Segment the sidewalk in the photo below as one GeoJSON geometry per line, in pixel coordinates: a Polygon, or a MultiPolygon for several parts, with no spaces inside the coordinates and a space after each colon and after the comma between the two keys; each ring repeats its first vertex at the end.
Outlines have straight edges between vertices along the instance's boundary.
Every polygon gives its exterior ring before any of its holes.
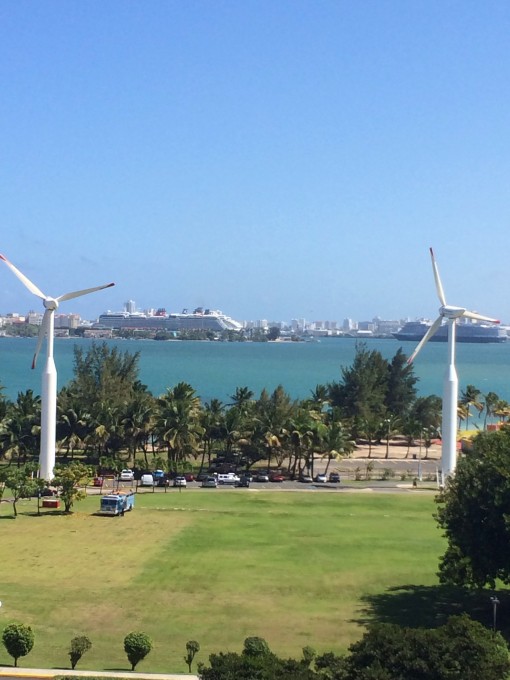
{"type": "Polygon", "coordinates": [[[94,677],[115,678],[129,678],[141,680],[198,680],[198,676],[191,674],[161,674],[121,671],[84,671],[65,669],[41,669],[4,666],[0,666],[0,677],[31,678],[52,678],[56,676],[94,677]]]}

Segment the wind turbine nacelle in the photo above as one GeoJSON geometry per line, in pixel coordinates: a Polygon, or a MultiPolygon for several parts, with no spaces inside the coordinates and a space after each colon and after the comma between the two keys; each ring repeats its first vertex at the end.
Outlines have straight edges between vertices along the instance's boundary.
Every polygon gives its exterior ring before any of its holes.
{"type": "Polygon", "coordinates": [[[53,311],[57,309],[59,305],[57,300],[53,298],[49,297],[48,297],[43,300],[43,304],[45,308],[45,309],[50,310],[54,310],[53,311]]]}
{"type": "Polygon", "coordinates": [[[454,319],[461,318],[465,313],[467,309],[449,305],[443,305],[439,311],[440,315],[445,317],[449,319],[454,319]]]}

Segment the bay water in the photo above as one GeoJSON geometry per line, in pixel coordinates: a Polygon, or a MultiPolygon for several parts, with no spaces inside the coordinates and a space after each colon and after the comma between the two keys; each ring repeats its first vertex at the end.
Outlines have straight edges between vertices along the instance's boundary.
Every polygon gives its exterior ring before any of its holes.
{"type": "MultiPolygon", "coordinates": [[[[248,387],[258,397],[262,389],[272,390],[281,384],[292,398],[308,398],[316,385],[329,383],[340,379],[342,367],[351,366],[355,355],[356,340],[351,338],[325,338],[314,342],[238,343],[182,341],[163,342],[148,340],[106,340],[108,346],[116,346],[120,351],[139,352],[140,379],[156,397],[181,381],[189,383],[205,403],[216,397],[227,404],[237,387],[248,387]]],[[[491,390],[510,402],[510,342],[499,344],[457,344],[457,366],[460,390],[472,383],[485,394],[491,390]]],[[[32,389],[36,395],[41,393],[41,374],[45,359],[45,346],[43,345],[36,369],[31,371],[31,363],[36,344],[36,339],[9,338],[1,337],[0,342],[0,382],[7,397],[15,399],[18,392],[32,389]]],[[[427,344],[415,361],[415,373],[419,380],[417,387],[419,395],[442,394],[442,385],[447,359],[447,343],[438,342],[427,344]]],[[[73,377],[74,346],[79,346],[86,352],[94,340],[76,338],[64,339],[56,338],[54,350],[59,389],[73,377]]],[[[391,359],[400,346],[408,356],[414,349],[416,344],[390,339],[365,339],[368,350],[379,350],[385,358],[391,359]]]]}

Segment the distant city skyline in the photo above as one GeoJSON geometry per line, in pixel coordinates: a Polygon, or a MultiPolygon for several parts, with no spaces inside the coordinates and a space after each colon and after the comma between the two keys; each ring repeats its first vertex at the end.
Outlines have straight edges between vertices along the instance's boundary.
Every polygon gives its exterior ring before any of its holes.
{"type": "MultiPolygon", "coordinates": [[[[45,292],[54,295],[115,280],[116,289],[100,292],[100,299],[78,299],[70,310],[90,319],[136,294],[141,308],[155,304],[171,310],[207,306],[241,319],[305,317],[310,320],[383,317],[436,318],[438,306],[427,248],[435,249],[448,301],[510,322],[508,287],[510,139],[508,133],[510,6],[497,0],[482,3],[331,0],[260,0],[256,2],[187,3],[174,1],[83,3],[54,0],[49,4],[19,0],[3,4],[0,37],[2,160],[0,167],[0,251],[45,292]]],[[[34,303],[10,271],[0,265],[0,310],[31,309],[34,303]]]]}

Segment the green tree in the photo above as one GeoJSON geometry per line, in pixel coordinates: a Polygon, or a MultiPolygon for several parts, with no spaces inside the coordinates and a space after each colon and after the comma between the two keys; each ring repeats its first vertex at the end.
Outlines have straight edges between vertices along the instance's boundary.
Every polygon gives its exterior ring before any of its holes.
{"type": "Polygon", "coordinates": [[[200,398],[196,395],[194,390],[189,384],[181,382],[172,389],[169,388],[165,394],[157,399],[157,411],[155,421],[155,427],[157,435],[159,441],[166,446],[168,454],[169,468],[175,470],[189,455],[196,456],[203,432],[200,422],[200,398]]]}
{"type": "Polygon", "coordinates": [[[79,636],[72,639],[70,645],[70,649],[68,653],[70,659],[72,670],[74,670],[78,662],[82,657],[92,646],[92,644],[88,637],[84,636],[79,636]]]}
{"type": "Polygon", "coordinates": [[[502,680],[507,677],[510,667],[508,648],[501,635],[493,632],[464,615],[451,617],[445,625],[435,629],[410,629],[391,624],[373,624],[360,641],[352,645],[346,661],[347,671],[344,677],[348,680],[366,680],[374,678],[378,680],[478,680],[502,680]]]}
{"type": "Polygon", "coordinates": [[[446,551],[440,562],[440,578],[441,582],[480,587],[487,585],[494,587],[497,579],[506,584],[510,584],[510,533],[508,521],[510,510],[510,430],[505,428],[497,432],[482,432],[473,439],[473,450],[459,460],[455,476],[450,478],[444,492],[437,499],[438,507],[436,516],[439,525],[443,530],[448,543],[446,551]]]}
{"type": "Polygon", "coordinates": [[[352,366],[342,368],[342,378],[340,382],[330,384],[329,389],[331,405],[339,407],[342,411],[345,417],[355,419],[374,417],[382,420],[386,411],[386,400],[389,374],[388,363],[377,350],[368,350],[365,343],[357,343],[355,356],[352,366]]]}
{"type": "Polygon", "coordinates": [[[192,664],[196,654],[200,651],[200,645],[197,641],[193,640],[189,640],[186,644],[186,655],[184,659],[188,666],[189,671],[190,675],[192,671],[192,664]]]}
{"type": "Polygon", "coordinates": [[[37,494],[38,488],[37,480],[34,476],[38,467],[34,464],[28,464],[25,466],[8,470],[4,477],[6,486],[9,488],[12,494],[12,504],[14,517],[18,516],[17,508],[17,504],[21,498],[28,498],[37,494]]]}
{"type": "Polygon", "coordinates": [[[131,670],[134,671],[137,664],[145,658],[149,654],[152,649],[152,642],[149,636],[143,632],[131,632],[124,638],[124,650],[131,665],[131,670]]]}
{"type": "Polygon", "coordinates": [[[14,666],[17,667],[17,663],[19,658],[27,655],[32,650],[34,643],[34,634],[30,626],[16,623],[10,623],[4,630],[2,636],[2,640],[7,652],[14,660],[14,666]]]}
{"type": "Polygon", "coordinates": [[[65,512],[70,513],[74,503],[85,498],[86,494],[79,486],[85,484],[90,475],[88,469],[85,465],[78,463],[72,463],[68,465],[57,467],[55,476],[53,483],[59,490],[59,495],[64,504],[65,512]]]}
{"type": "Polygon", "coordinates": [[[388,366],[388,377],[386,397],[385,403],[387,410],[393,417],[398,418],[402,421],[408,414],[416,397],[416,384],[418,380],[414,373],[414,364],[408,364],[406,356],[400,347],[388,366]]]}
{"type": "Polygon", "coordinates": [[[123,406],[132,397],[133,393],[144,388],[140,384],[138,378],[138,371],[139,353],[120,352],[116,347],[111,348],[105,343],[93,343],[85,353],[78,345],[74,349],[74,376],[67,388],[89,413],[95,415],[98,404],[107,404],[112,408],[123,406]]]}

